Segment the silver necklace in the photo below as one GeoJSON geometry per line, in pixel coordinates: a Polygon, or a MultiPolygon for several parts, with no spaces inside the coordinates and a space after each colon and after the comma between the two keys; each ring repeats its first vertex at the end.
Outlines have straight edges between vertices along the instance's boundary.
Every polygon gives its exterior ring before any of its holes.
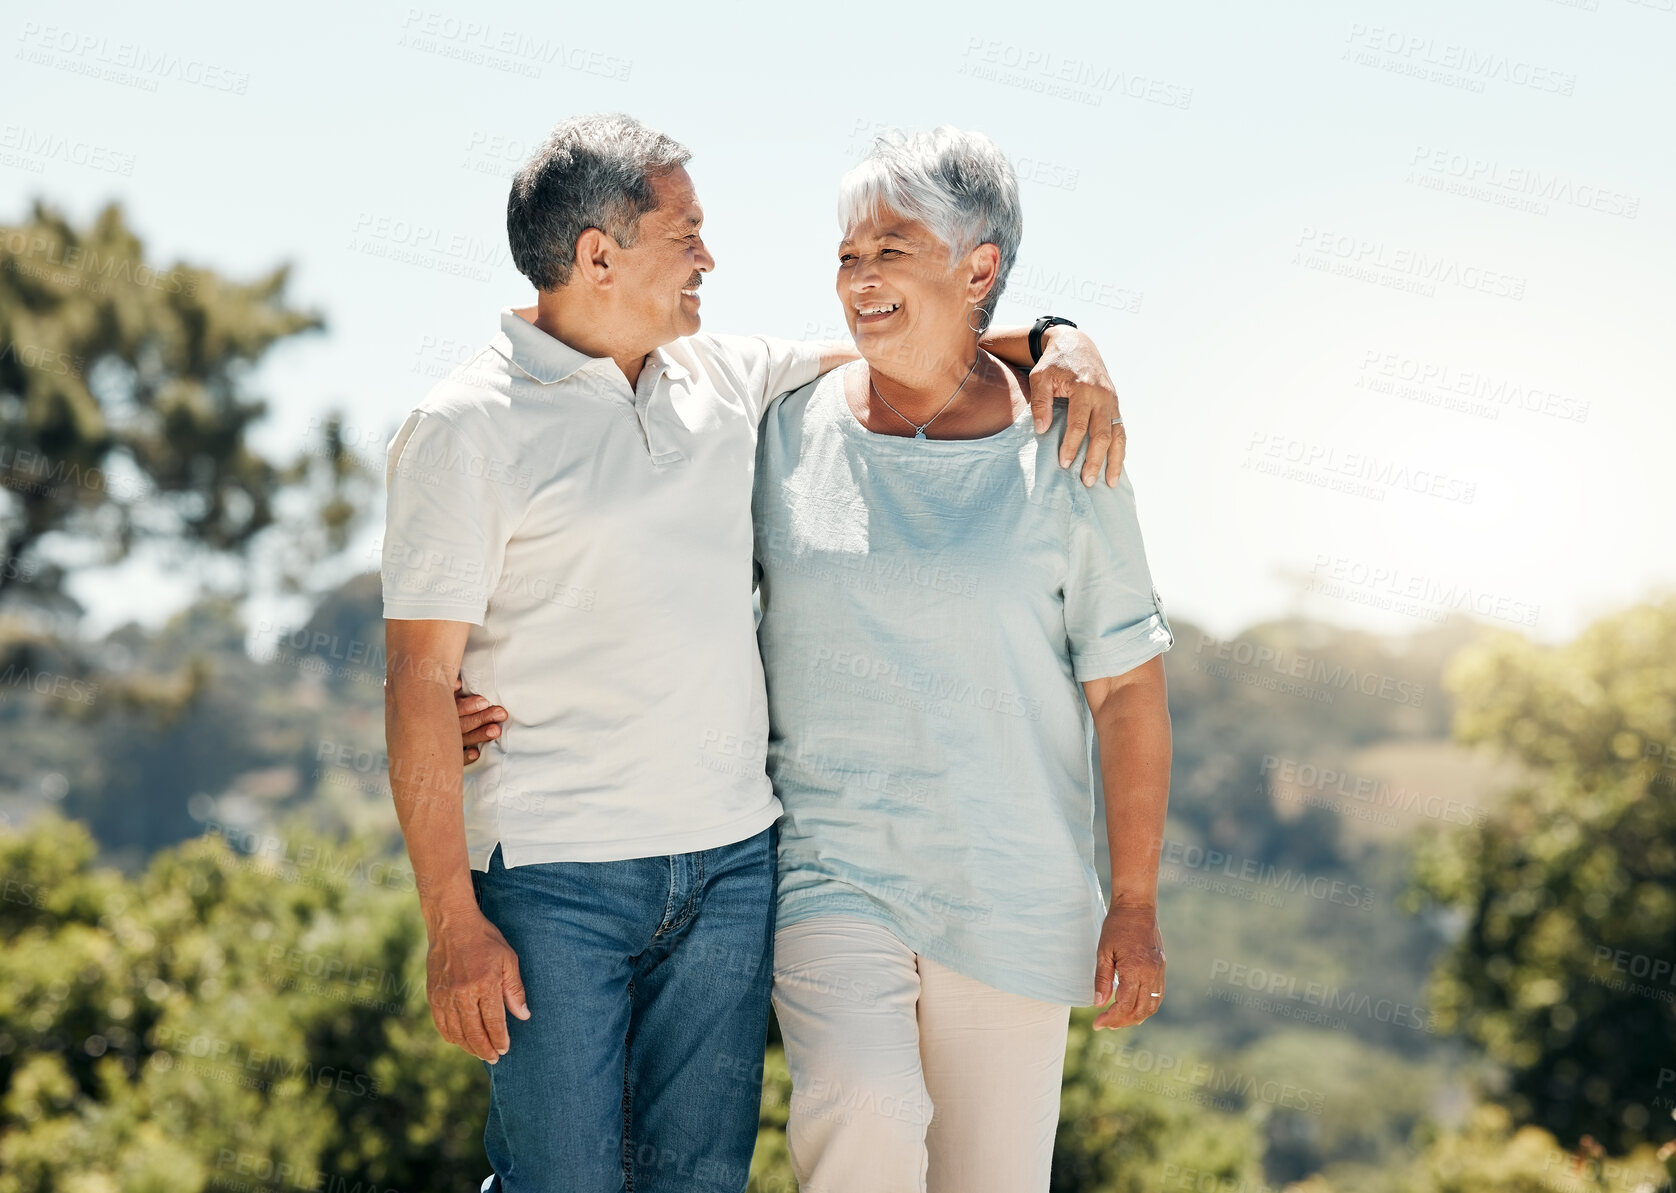
{"type": "Polygon", "coordinates": [[[874,396],[890,410],[910,426],[914,428],[916,440],[926,440],[925,429],[944,412],[963,388],[975,368],[979,356],[975,353],[973,362],[962,381],[941,409],[923,424],[915,424],[884,399],[872,382],[870,368],[869,372],[869,387],[874,396]]]}

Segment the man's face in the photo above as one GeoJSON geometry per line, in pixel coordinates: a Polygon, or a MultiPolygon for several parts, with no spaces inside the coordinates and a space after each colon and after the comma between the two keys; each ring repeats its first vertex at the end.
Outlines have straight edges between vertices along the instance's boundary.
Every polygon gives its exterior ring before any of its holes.
{"type": "Polygon", "coordinates": [[[687,170],[680,167],[652,181],[659,207],[641,217],[635,246],[618,253],[620,309],[636,328],[652,336],[659,345],[696,333],[701,327],[697,289],[715,263],[699,236],[704,214],[687,170]]]}

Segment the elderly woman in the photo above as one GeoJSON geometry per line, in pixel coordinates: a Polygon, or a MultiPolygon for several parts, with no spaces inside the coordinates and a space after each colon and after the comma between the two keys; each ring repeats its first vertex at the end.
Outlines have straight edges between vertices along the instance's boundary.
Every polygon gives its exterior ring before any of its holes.
{"type": "Polygon", "coordinates": [[[1095,1026],[1125,1027],[1156,1011],[1165,986],[1154,896],[1172,749],[1161,655],[1174,641],[1147,568],[1128,471],[1116,487],[1084,487],[1040,446],[1019,373],[978,347],[1022,238],[1017,184],[1006,158],[987,137],[944,127],[930,134],[887,138],[841,182],[837,294],[862,359],[775,400],[759,434],[754,512],[762,612],[759,636],[770,702],[769,772],[781,802],[774,1001],[793,1082],[787,1142],[802,1188],[823,1193],[1021,1193],[1048,1188],[1070,1007],[1117,998],[1095,1026]],[[1099,743],[1113,879],[1108,908],[1095,873],[1089,725],[1099,743]]]}

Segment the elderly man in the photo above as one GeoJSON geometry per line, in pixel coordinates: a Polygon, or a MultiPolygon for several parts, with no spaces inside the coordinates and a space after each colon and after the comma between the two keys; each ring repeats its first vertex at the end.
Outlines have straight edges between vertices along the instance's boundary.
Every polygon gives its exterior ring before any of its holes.
{"type": "MultiPolygon", "coordinates": [[[[700,334],[700,285],[713,266],[683,146],[625,116],[589,116],[562,122],[514,181],[507,214],[513,260],[539,293],[534,307],[501,311],[499,335],[412,412],[390,445],[383,579],[387,636],[387,734],[394,802],[416,874],[429,941],[428,990],[438,1030],[487,1063],[492,1091],[485,1141],[494,1172],[484,1189],[585,1191],[742,1190],[755,1140],[771,967],[778,803],[765,772],[766,700],[752,607],[752,479],[757,421],[772,398],[856,357],[851,347],[700,334]],[[465,786],[453,689],[458,675],[467,691],[513,711],[465,786]]],[[[1059,459],[1071,460],[1088,435],[1084,483],[1119,475],[1114,397],[1097,356],[1081,333],[1054,327],[1031,381],[1038,429],[1047,426],[1055,395],[1073,405],[1059,459]]],[[[1043,343],[1040,327],[986,335],[986,348],[1026,365],[1043,343]]]]}

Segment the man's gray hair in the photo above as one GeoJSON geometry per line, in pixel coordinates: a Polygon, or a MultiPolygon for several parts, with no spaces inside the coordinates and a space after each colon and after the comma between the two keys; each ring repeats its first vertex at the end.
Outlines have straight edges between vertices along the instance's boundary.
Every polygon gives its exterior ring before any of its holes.
{"type": "Polygon", "coordinates": [[[1022,239],[1022,217],[1015,171],[998,146],[985,135],[943,125],[928,133],[905,134],[894,129],[877,138],[870,154],[841,179],[838,206],[839,225],[846,235],[866,216],[888,210],[922,223],[948,246],[951,264],[982,243],[994,243],[999,251],[999,267],[995,284],[980,304],[992,319],[1022,239]]]}
{"type": "Polygon", "coordinates": [[[514,178],[508,202],[507,221],[510,250],[515,267],[540,291],[556,290],[570,281],[579,236],[588,228],[598,228],[626,248],[635,245],[640,217],[658,206],[653,180],[683,165],[691,156],[686,146],[620,112],[578,116],[559,123],[514,178]]]}

